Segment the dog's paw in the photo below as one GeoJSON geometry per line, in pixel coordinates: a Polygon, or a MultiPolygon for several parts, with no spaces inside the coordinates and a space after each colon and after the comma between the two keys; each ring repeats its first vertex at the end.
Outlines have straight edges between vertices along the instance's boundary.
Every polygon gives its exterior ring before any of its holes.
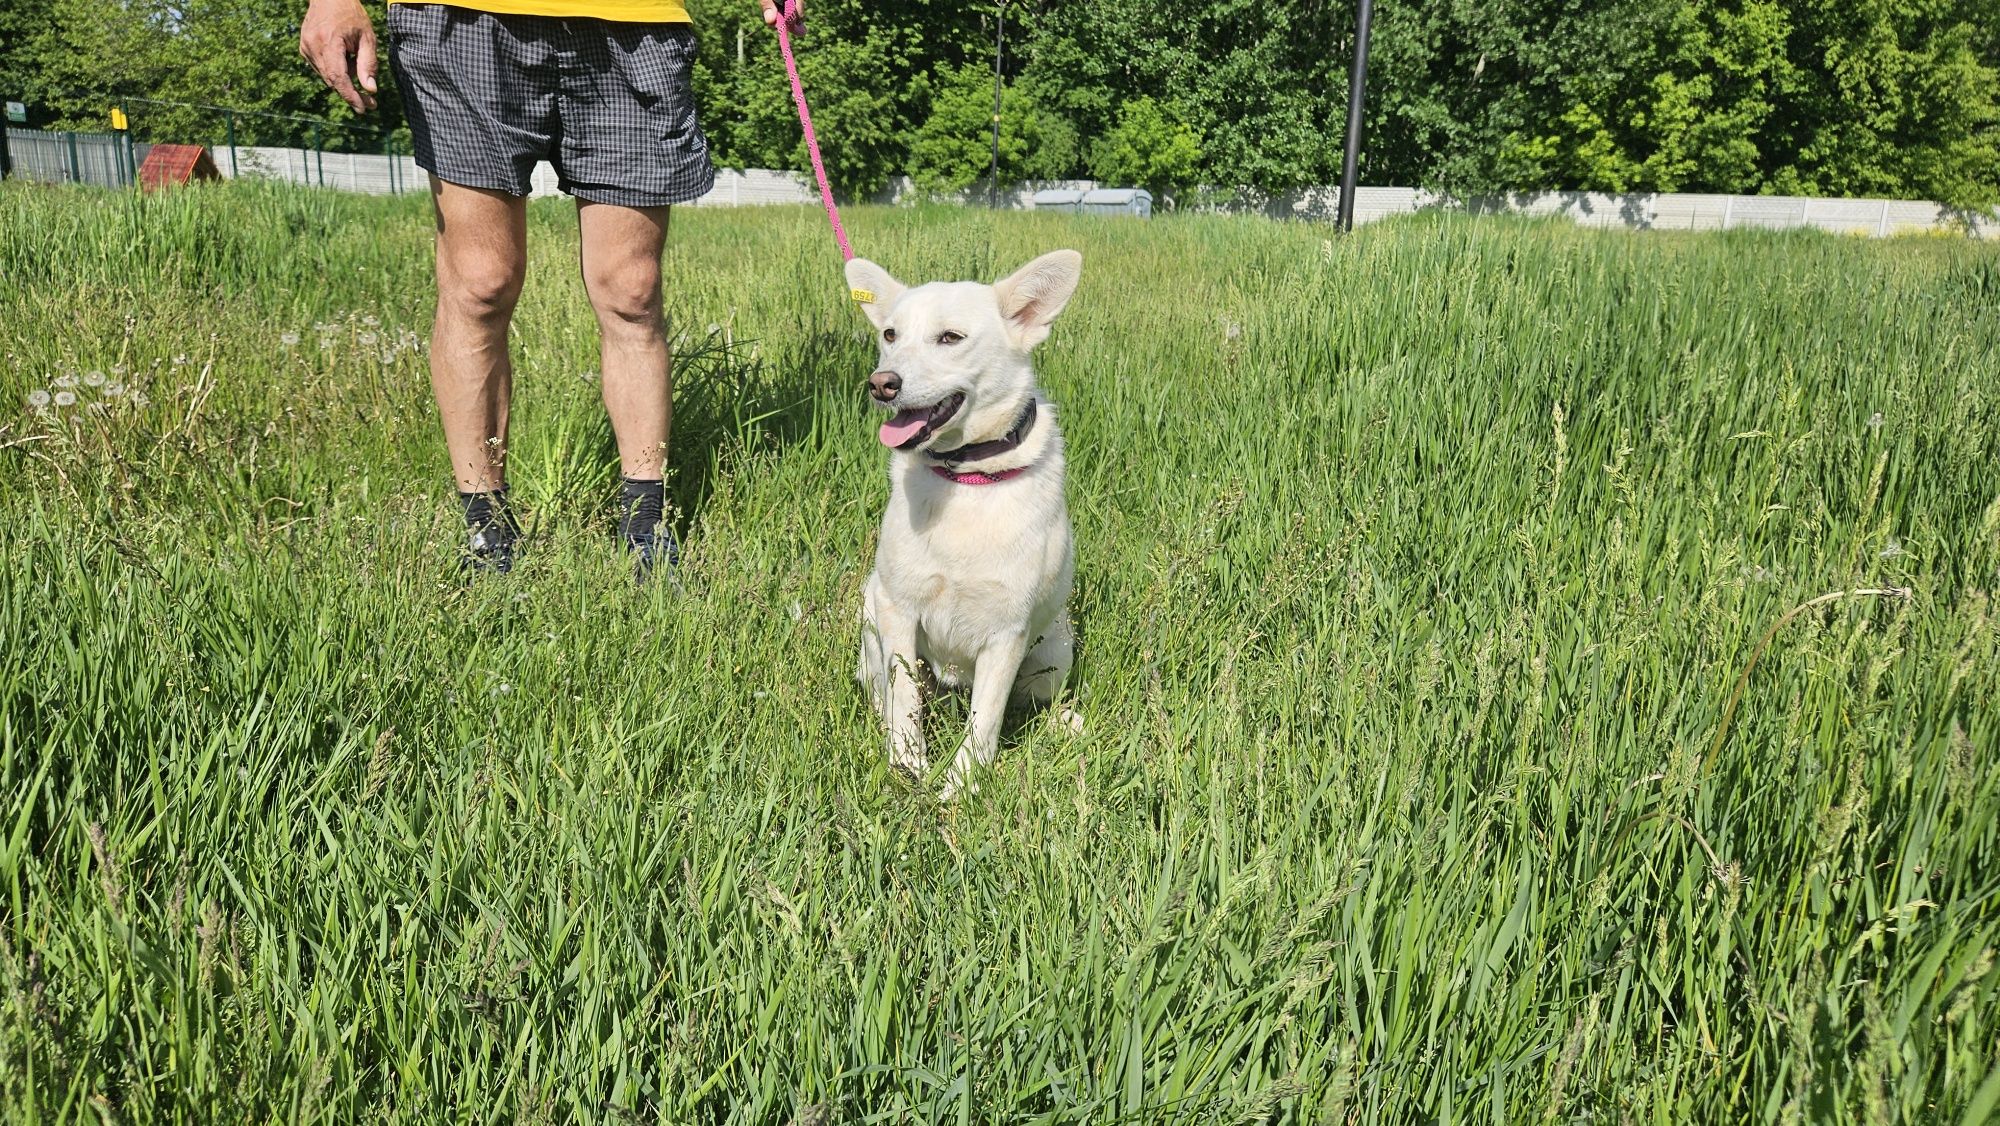
{"type": "Polygon", "coordinates": [[[1083,735],[1085,728],[1085,720],[1081,713],[1069,707],[1065,707],[1049,714],[1049,725],[1055,730],[1077,736],[1083,735]]]}
{"type": "Polygon", "coordinates": [[[939,794],[939,802],[949,804],[961,797],[976,794],[979,788],[977,782],[963,777],[956,769],[949,773],[939,794]]]}
{"type": "Polygon", "coordinates": [[[919,781],[926,777],[930,769],[930,764],[927,756],[922,750],[900,749],[892,746],[889,755],[891,767],[904,771],[919,781]]]}

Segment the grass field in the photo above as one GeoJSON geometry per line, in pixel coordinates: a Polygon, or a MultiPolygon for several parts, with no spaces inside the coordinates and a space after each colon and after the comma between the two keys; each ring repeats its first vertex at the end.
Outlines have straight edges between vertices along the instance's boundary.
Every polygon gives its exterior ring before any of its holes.
{"type": "Polygon", "coordinates": [[[532,277],[519,319],[514,481],[532,530],[520,571],[464,589],[452,571],[460,530],[424,373],[429,294],[425,204],[235,186],[150,198],[14,187],[0,193],[0,1108],[6,1121],[364,1122],[1987,1122],[2000,1098],[2000,337],[2000,249],[1949,239],[1594,234],[1560,224],[1422,217],[1356,233],[1221,217],[1117,221],[962,211],[856,210],[856,246],[906,277],[993,276],[1057,245],[1085,252],[1085,282],[1040,361],[1070,438],[1083,734],[1031,719],[1012,728],[982,794],[950,808],[892,774],[852,673],[859,596],[887,483],[860,385],[874,357],[819,216],[805,209],[687,211],[676,217],[669,299],[682,354],[673,487],[689,554],[681,592],[635,589],[609,538],[614,469],[568,209],[536,204],[532,277]],[[1731,696],[1767,629],[1809,598],[1866,587],[1790,619],[1731,696]]]}

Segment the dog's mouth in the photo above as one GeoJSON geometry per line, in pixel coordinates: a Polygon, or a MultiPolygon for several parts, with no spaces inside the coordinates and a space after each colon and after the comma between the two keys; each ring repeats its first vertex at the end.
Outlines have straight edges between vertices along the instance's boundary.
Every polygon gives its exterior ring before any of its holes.
{"type": "Polygon", "coordinates": [[[957,392],[927,407],[900,410],[880,427],[879,438],[883,444],[897,450],[912,450],[928,440],[958,412],[965,400],[964,392],[957,392]]]}

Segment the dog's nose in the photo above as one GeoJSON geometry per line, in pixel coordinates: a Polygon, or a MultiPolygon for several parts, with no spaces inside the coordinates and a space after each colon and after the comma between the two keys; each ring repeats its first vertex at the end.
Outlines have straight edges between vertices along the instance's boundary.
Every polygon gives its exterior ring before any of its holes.
{"type": "Polygon", "coordinates": [[[887,371],[878,371],[870,375],[868,382],[870,394],[877,401],[886,403],[892,401],[898,394],[902,385],[902,381],[898,373],[887,371]]]}

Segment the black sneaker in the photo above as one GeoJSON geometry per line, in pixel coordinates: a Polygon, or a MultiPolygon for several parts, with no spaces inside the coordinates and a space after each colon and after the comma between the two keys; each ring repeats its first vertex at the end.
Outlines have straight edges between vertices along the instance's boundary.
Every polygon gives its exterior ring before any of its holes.
{"type": "Polygon", "coordinates": [[[664,568],[670,573],[679,565],[679,549],[671,528],[664,515],[664,485],[659,479],[642,480],[627,478],[622,481],[620,517],[618,535],[626,550],[635,557],[635,579],[641,583],[647,582],[657,570],[664,568]]]}
{"type": "Polygon", "coordinates": [[[625,548],[633,556],[635,579],[642,584],[646,583],[656,571],[663,567],[670,576],[679,565],[679,547],[671,530],[663,521],[649,537],[625,537],[625,548]]]}
{"type": "Polygon", "coordinates": [[[513,568],[520,531],[519,525],[507,501],[507,491],[504,486],[494,492],[459,493],[468,530],[468,546],[460,561],[461,571],[469,574],[484,573],[507,573],[513,568]]]}
{"type": "Polygon", "coordinates": [[[509,573],[514,565],[518,537],[495,527],[488,527],[470,532],[468,548],[460,558],[460,570],[470,574],[483,573],[509,573]]]}

